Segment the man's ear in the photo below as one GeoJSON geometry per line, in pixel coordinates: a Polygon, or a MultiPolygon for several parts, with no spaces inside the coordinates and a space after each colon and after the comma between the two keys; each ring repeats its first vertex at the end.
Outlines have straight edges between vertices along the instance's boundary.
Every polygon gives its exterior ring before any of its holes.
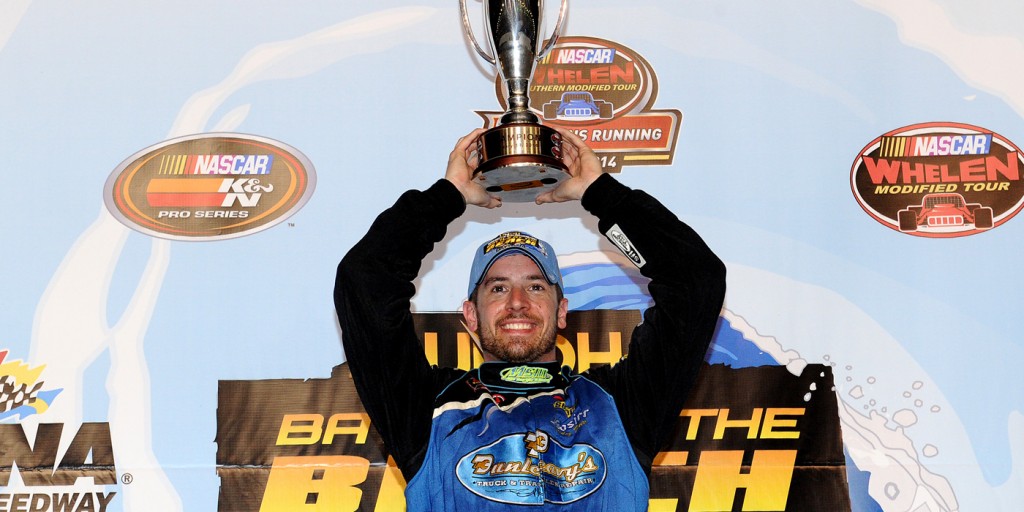
{"type": "Polygon", "coordinates": [[[466,326],[471,332],[478,332],[478,318],[476,308],[474,303],[466,299],[463,304],[463,315],[466,326]]]}
{"type": "Polygon", "coordinates": [[[566,322],[568,307],[568,299],[563,297],[558,305],[556,317],[557,319],[557,325],[559,329],[564,329],[568,323],[566,322]]]}

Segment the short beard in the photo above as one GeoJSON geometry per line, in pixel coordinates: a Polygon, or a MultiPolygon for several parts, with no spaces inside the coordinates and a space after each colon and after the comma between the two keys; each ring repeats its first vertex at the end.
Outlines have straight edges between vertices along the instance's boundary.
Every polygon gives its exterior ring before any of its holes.
{"type": "Polygon", "coordinates": [[[508,340],[498,339],[494,331],[487,329],[480,329],[480,340],[482,349],[499,360],[515,364],[534,362],[549,354],[556,345],[556,335],[551,323],[549,329],[533,338],[525,340],[520,339],[508,340]]]}

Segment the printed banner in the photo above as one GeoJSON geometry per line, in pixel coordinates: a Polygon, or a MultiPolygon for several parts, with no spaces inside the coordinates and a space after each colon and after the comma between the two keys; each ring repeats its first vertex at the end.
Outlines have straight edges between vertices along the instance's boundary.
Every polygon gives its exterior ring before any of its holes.
{"type": "MultiPolygon", "coordinates": [[[[850,510],[842,442],[830,367],[810,364],[797,377],[781,365],[736,369],[721,365],[704,365],[696,386],[681,412],[670,445],[657,458],[652,473],[651,502],[652,510],[708,511],[731,510],[735,502],[752,511],[850,510]]],[[[219,511],[290,511],[301,505],[334,506],[347,510],[383,510],[380,503],[404,504],[404,481],[358,400],[347,364],[336,366],[329,379],[220,381],[218,396],[217,468],[221,479],[219,511]]],[[[614,362],[627,354],[629,334],[640,319],[637,311],[593,310],[570,312],[567,328],[559,331],[559,352],[562,363],[580,370],[614,362]]],[[[481,362],[459,322],[461,316],[453,313],[415,314],[415,323],[430,362],[466,368],[481,362]]]]}

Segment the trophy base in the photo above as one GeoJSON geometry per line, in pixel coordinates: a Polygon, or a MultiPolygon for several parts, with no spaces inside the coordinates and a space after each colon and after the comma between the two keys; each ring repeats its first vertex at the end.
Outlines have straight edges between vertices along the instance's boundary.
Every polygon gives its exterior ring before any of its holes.
{"type": "Polygon", "coordinates": [[[479,138],[477,147],[481,161],[475,172],[474,179],[490,193],[498,197],[504,202],[533,202],[538,195],[556,187],[563,181],[571,177],[561,159],[561,135],[552,128],[535,123],[510,123],[487,130],[479,138]]]}

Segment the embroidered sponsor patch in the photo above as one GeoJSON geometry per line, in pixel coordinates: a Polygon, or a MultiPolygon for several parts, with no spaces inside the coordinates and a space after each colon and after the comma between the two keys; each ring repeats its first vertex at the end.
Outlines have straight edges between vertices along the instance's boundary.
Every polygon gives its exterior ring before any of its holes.
{"type": "Polygon", "coordinates": [[[500,372],[500,376],[503,381],[522,384],[545,384],[550,382],[553,378],[546,368],[527,366],[517,366],[519,367],[506,368],[500,372]]]}
{"type": "Polygon", "coordinates": [[[606,237],[620,249],[638,268],[642,268],[646,263],[646,261],[617,224],[611,227],[606,234],[606,237]]]}
{"type": "Polygon", "coordinates": [[[500,249],[510,246],[520,247],[525,246],[531,246],[546,256],[546,251],[538,239],[529,235],[519,232],[507,232],[500,235],[486,244],[483,253],[486,254],[493,250],[500,249]]]}
{"type": "Polygon", "coordinates": [[[563,400],[558,400],[553,403],[554,408],[564,413],[564,419],[560,414],[557,419],[552,419],[550,422],[559,434],[565,436],[569,436],[574,434],[582,427],[588,423],[587,417],[590,411],[590,408],[583,408],[578,410],[577,406],[570,406],[563,400]]]}
{"type": "Polygon", "coordinates": [[[456,470],[459,481],[470,491],[486,499],[502,503],[530,505],[539,505],[545,503],[565,504],[579,500],[595,492],[602,484],[607,474],[604,456],[600,451],[588,444],[561,445],[542,430],[532,432],[511,434],[467,454],[459,460],[456,470]]]}

